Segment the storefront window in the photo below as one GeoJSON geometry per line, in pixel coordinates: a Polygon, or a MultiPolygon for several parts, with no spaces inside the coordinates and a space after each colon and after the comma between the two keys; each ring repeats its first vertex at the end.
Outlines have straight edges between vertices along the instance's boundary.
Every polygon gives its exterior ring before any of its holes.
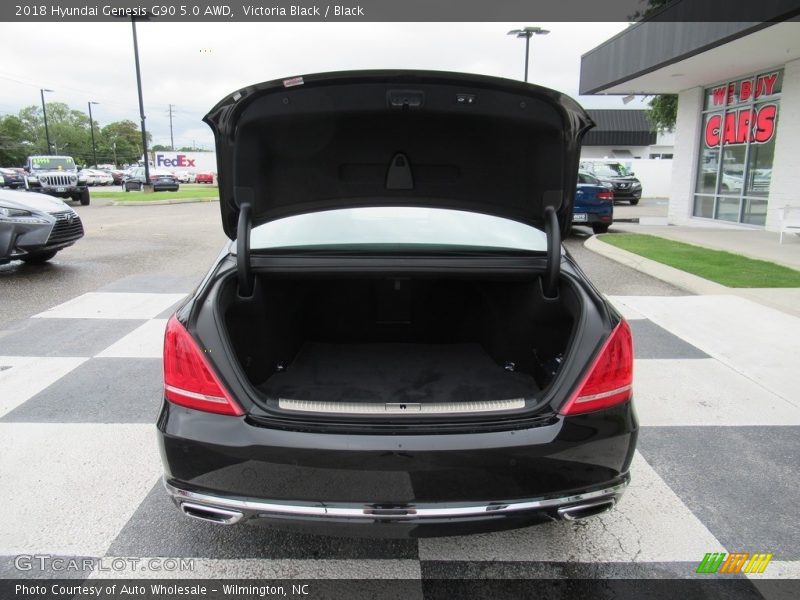
{"type": "Polygon", "coordinates": [[[759,225],[765,224],[767,198],[769,193],[783,73],[777,70],[758,74],[706,89],[702,131],[695,191],[694,216],[759,225]]]}

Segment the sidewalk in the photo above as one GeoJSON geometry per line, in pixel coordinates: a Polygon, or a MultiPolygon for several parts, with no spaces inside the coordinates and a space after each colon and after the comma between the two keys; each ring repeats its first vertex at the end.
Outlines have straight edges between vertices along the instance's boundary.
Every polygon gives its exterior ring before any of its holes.
{"type": "MultiPolygon", "coordinates": [[[[793,236],[784,239],[784,244],[778,244],[778,233],[759,230],[749,230],[728,228],[637,224],[623,222],[612,225],[611,231],[647,234],[681,242],[742,255],[747,257],[771,262],[800,270],[800,238],[793,236]]],[[[728,295],[747,299],[800,318],[800,288],[730,288],[612,246],[593,236],[584,244],[587,248],[628,266],[696,294],[705,295],[728,295]]]]}

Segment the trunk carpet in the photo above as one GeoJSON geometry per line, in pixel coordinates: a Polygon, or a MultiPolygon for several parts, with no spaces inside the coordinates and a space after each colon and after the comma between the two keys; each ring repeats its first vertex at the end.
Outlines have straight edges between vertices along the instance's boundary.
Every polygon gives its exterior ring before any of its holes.
{"type": "Polygon", "coordinates": [[[465,402],[512,399],[528,397],[537,392],[538,388],[532,376],[521,373],[508,371],[493,361],[480,344],[423,344],[401,343],[367,344],[336,344],[309,342],[304,344],[294,361],[282,372],[276,373],[259,387],[269,397],[301,400],[392,403],[465,402]]]}

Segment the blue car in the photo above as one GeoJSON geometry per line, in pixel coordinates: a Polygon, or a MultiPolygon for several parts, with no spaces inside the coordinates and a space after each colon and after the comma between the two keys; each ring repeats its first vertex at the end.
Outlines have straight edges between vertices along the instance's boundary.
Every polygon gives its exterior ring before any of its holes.
{"type": "Polygon", "coordinates": [[[613,221],[614,192],[605,184],[592,175],[581,171],[578,175],[577,188],[573,210],[572,225],[590,226],[595,234],[604,233],[608,231],[610,225],[613,221]]]}

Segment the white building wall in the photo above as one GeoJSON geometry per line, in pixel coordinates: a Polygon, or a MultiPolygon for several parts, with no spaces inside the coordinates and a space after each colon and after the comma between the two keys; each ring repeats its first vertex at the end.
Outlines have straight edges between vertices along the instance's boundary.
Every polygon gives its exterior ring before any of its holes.
{"type": "Polygon", "coordinates": [[[648,146],[582,146],[581,155],[581,159],[599,159],[606,158],[610,159],[615,158],[619,160],[625,160],[630,157],[614,157],[614,149],[622,150],[626,150],[630,152],[633,157],[648,158],[648,146]]]}
{"type": "Polygon", "coordinates": [[[768,206],[766,229],[774,231],[778,230],[779,210],[787,205],[800,207],[800,59],[785,64],[776,136],[772,176],[768,206]]]}
{"type": "Polygon", "coordinates": [[[693,197],[702,124],[701,113],[703,107],[704,93],[702,86],[682,91],[679,95],[674,143],[674,157],[672,161],[672,170],[668,210],[668,223],[680,225],[688,224],[692,216],[693,197]]]}

